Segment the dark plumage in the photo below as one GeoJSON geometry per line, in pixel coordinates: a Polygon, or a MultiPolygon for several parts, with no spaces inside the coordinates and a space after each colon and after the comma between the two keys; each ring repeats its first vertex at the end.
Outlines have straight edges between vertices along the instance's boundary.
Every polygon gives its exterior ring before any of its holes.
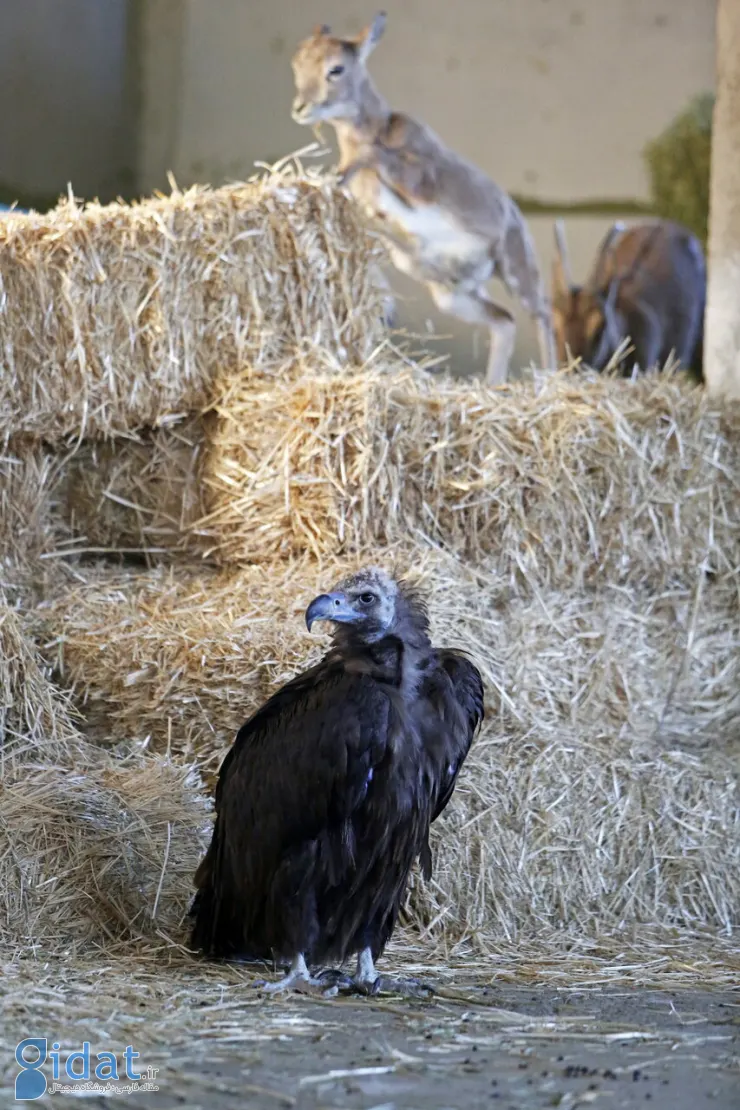
{"type": "Polygon", "coordinates": [[[425,608],[416,592],[373,567],[348,578],[335,592],[317,597],[306,610],[307,626],[320,619],[333,621],[333,646],[320,663],[285,685],[242,727],[221,768],[216,791],[216,821],[210,847],[195,876],[193,945],[210,957],[275,958],[293,962],[291,974],[276,987],[326,985],[308,977],[306,963],[315,965],[359,954],[355,985],[367,990],[378,984],[373,962],[381,954],[394,929],[412,865],[419,856],[426,875],[432,873],[428,829],[450,801],[459,772],[484,713],[481,674],[462,653],[432,647],[425,608]]]}

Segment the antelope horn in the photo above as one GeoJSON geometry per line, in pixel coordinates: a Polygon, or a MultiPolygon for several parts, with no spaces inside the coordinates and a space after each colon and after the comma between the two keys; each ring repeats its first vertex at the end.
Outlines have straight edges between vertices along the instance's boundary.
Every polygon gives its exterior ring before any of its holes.
{"type": "Polygon", "coordinates": [[[612,310],[616,307],[616,302],[619,290],[619,278],[615,276],[611,280],[608,285],[606,297],[604,303],[605,310],[612,310]]]}
{"type": "Polygon", "coordinates": [[[614,253],[616,245],[616,241],[625,230],[625,225],[618,221],[611,228],[604,242],[602,249],[603,254],[614,253]]]}
{"type": "Polygon", "coordinates": [[[609,304],[613,304],[616,293],[612,288],[616,280],[616,249],[617,241],[626,229],[626,225],[618,220],[610,229],[602,243],[595,269],[588,282],[588,288],[593,292],[598,292],[603,288],[606,281],[608,281],[606,300],[609,304]]]}
{"type": "Polygon", "coordinates": [[[567,293],[572,285],[572,281],[565,235],[564,224],[562,220],[556,220],[554,226],[556,249],[556,255],[553,265],[553,272],[554,292],[563,294],[567,293]]]}

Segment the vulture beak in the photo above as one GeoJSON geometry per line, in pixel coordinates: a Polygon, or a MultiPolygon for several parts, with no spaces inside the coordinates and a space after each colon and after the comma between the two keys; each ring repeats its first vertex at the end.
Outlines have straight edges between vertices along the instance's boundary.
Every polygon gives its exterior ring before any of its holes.
{"type": "Polygon", "coordinates": [[[328,620],[340,623],[349,623],[360,619],[360,614],[348,603],[344,594],[340,592],[320,595],[313,600],[308,607],[305,614],[306,625],[310,633],[313,622],[319,620],[328,620]]]}

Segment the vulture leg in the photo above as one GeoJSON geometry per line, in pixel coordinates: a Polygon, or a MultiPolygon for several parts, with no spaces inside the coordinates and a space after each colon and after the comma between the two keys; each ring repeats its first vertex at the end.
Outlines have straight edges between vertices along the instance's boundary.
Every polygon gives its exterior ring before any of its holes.
{"type": "Polygon", "coordinates": [[[375,968],[371,949],[368,947],[360,951],[358,955],[356,972],[352,984],[355,989],[365,994],[371,994],[376,993],[377,989],[376,985],[380,977],[375,968]]]}
{"type": "Polygon", "coordinates": [[[393,993],[409,998],[428,998],[434,993],[432,988],[414,979],[399,979],[380,976],[375,967],[370,947],[359,951],[355,976],[350,981],[350,989],[366,995],[372,995],[380,993],[393,993]]]}
{"type": "Polygon", "coordinates": [[[320,978],[315,978],[310,975],[303,954],[299,954],[293,960],[288,974],[282,979],[276,982],[256,981],[254,985],[263,992],[273,994],[291,990],[306,994],[318,994],[324,997],[330,997],[338,993],[338,988],[334,986],[327,986],[327,983],[320,978]]]}

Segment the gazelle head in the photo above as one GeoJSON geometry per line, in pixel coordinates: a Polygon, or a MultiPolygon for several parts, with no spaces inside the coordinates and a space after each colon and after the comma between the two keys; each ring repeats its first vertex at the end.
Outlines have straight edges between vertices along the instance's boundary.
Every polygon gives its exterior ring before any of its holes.
{"type": "Polygon", "coordinates": [[[340,119],[352,120],[357,116],[364,87],[368,80],[365,65],[368,57],[383,35],[386,19],[385,12],[379,12],[371,23],[356,38],[342,39],[332,35],[329,27],[325,25],[317,26],[310,37],[300,43],[291,61],[296,90],[292,111],[293,120],[302,125],[315,125],[325,120],[340,119]]]}
{"type": "MultiPolygon", "coordinates": [[[[556,256],[553,265],[552,296],[552,320],[559,363],[565,363],[570,357],[581,359],[596,370],[604,369],[612,355],[623,339],[621,322],[617,313],[616,302],[619,289],[619,279],[613,278],[604,290],[574,284],[572,280],[563,224],[558,220],[555,225],[556,256]]],[[[608,238],[602,249],[605,256],[611,249],[611,242],[608,238]]],[[[621,232],[619,225],[615,225],[611,239],[621,232]]]]}

